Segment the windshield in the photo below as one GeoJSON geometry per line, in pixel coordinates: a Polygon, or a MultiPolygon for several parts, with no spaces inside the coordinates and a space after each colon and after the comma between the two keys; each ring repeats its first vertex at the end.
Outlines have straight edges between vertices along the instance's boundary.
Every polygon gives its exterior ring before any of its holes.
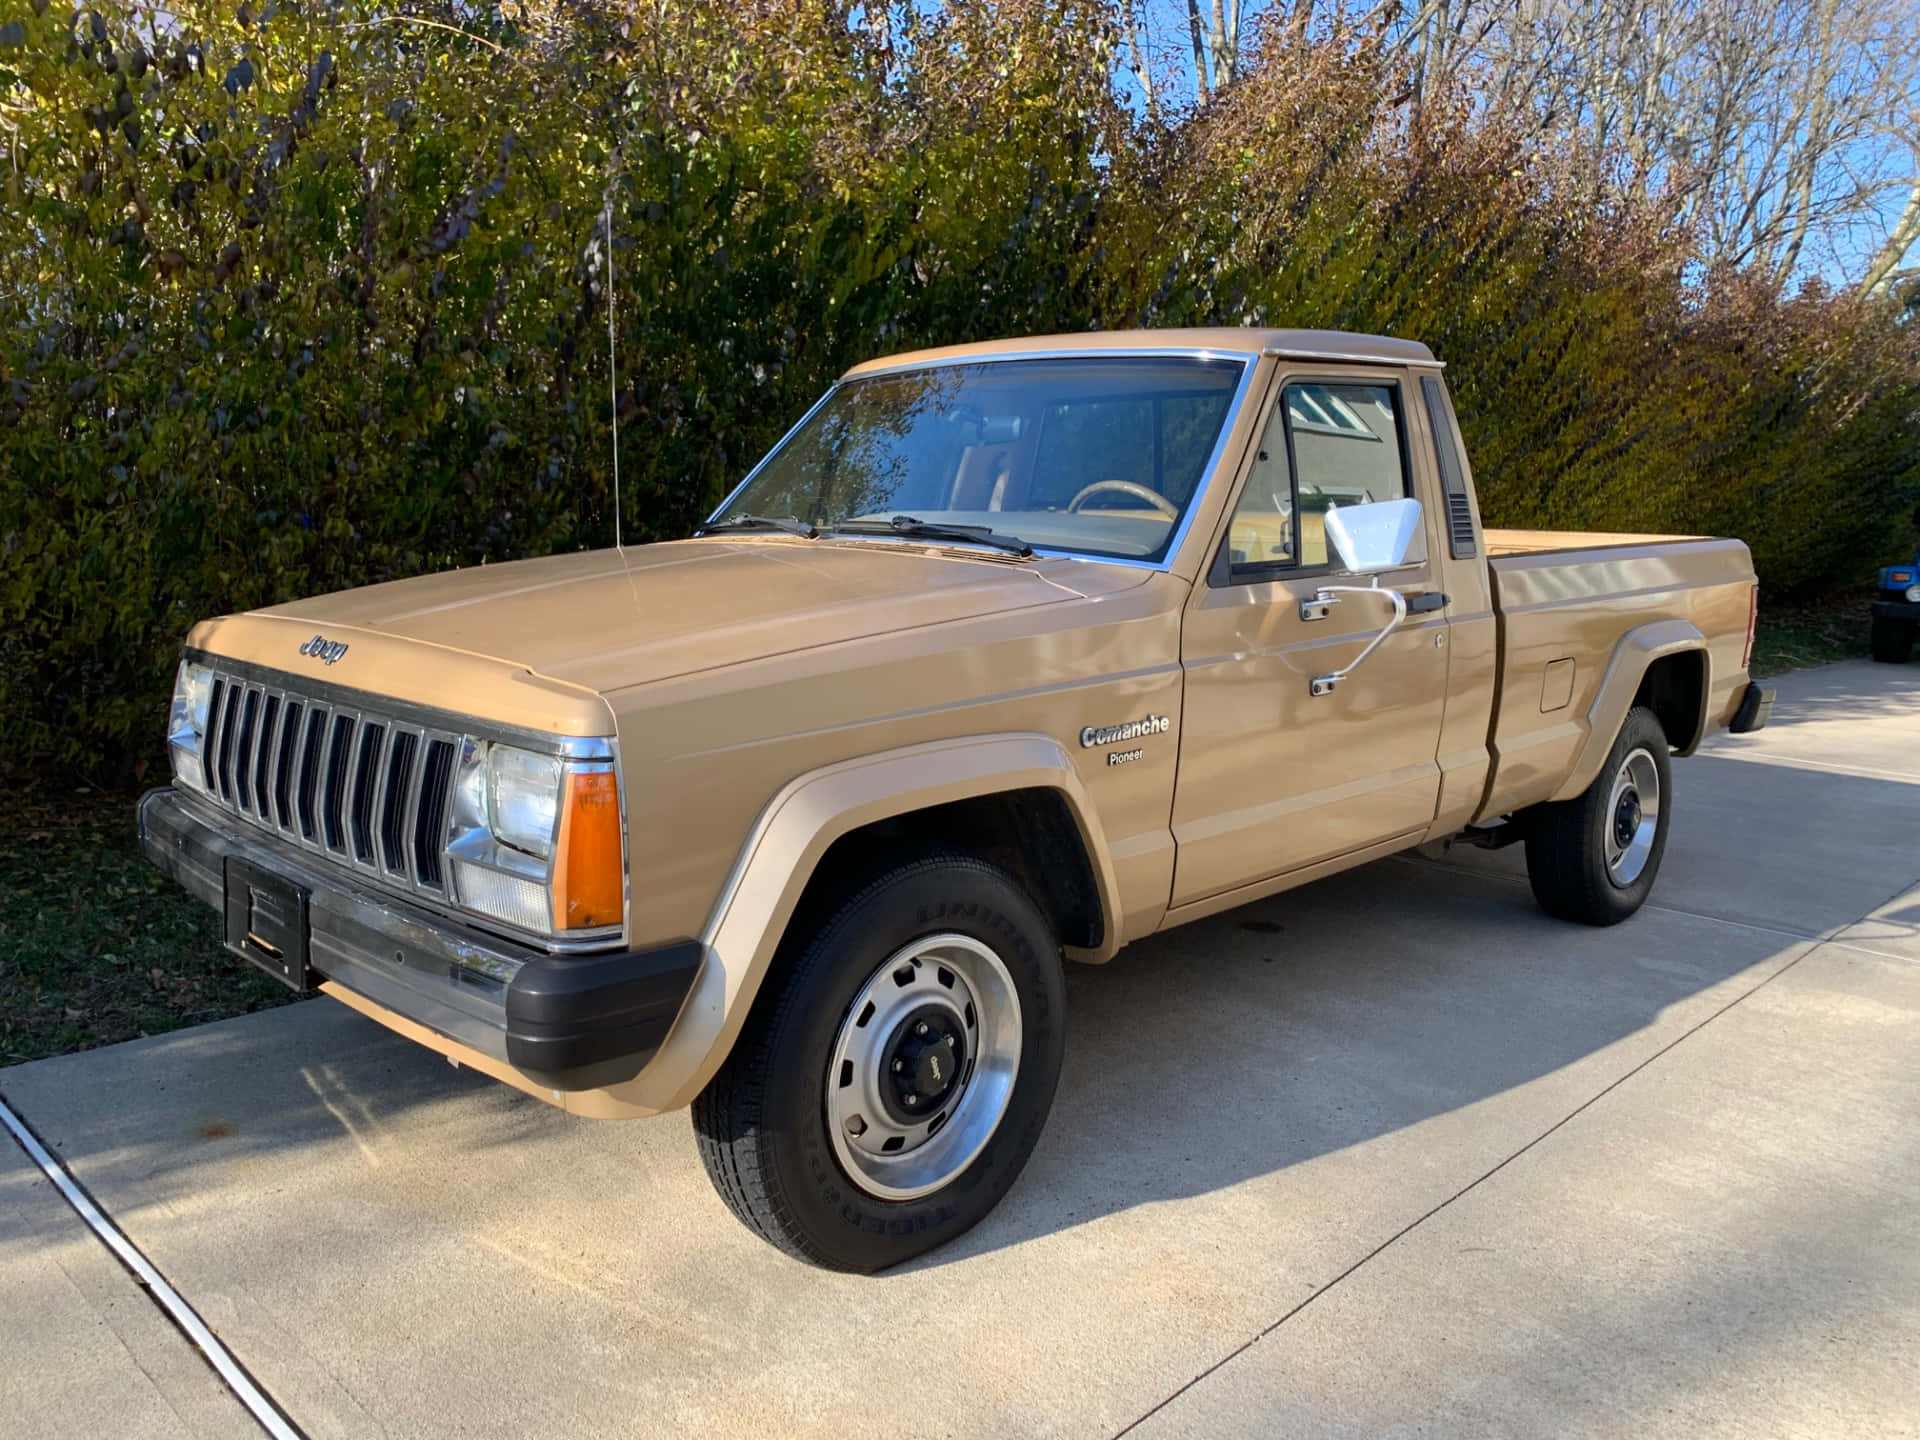
{"type": "Polygon", "coordinates": [[[1243,372],[1243,361],[1193,357],[1091,357],[940,366],[857,379],[838,386],[713,519],[722,524],[731,516],[793,517],[827,531],[843,523],[886,522],[899,515],[932,525],[981,527],[1041,548],[1149,561],[1163,559],[1202,481],[1243,372]]]}

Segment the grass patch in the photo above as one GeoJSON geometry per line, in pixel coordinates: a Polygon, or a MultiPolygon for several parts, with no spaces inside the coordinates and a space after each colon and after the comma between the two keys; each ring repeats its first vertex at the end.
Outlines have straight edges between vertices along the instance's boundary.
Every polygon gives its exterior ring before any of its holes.
{"type": "Polygon", "coordinates": [[[12,796],[0,818],[0,1065],[99,1046],[276,1005],[295,998],[290,991],[224,950],[217,916],[145,862],[138,853],[133,799],[82,792],[62,796],[27,790],[12,796]]]}
{"type": "Polygon", "coordinates": [[[1790,670],[1868,655],[1870,605],[1875,592],[1871,588],[1848,592],[1809,605],[1762,605],[1749,672],[1757,679],[1790,670]]]}

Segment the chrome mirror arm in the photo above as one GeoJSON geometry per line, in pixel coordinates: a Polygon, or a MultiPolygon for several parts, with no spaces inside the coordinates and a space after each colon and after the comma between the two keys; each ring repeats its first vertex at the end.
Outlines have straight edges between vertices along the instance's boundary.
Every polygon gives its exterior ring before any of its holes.
{"type": "Polygon", "coordinates": [[[1311,678],[1310,695],[1317,697],[1331,693],[1337,684],[1367,659],[1405,620],[1408,612],[1406,599],[1398,590],[1379,587],[1377,579],[1372,586],[1328,586],[1320,587],[1313,602],[1302,603],[1303,619],[1307,603],[1322,605],[1337,603],[1335,597],[1344,594],[1380,596],[1390,601],[1394,612],[1387,624],[1348,664],[1336,671],[1311,678]]]}

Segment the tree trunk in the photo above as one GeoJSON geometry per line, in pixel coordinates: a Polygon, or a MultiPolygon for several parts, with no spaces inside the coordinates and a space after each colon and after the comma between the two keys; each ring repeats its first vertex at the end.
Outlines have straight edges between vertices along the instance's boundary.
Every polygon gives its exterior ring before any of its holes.
{"type": "Polygon", "coordinates": [[[1224,0],[1211,0],[1211,52],[1216,90],[1232,83],[1236,66],[1235,38],[1229,31],[1224,0]]]}
{"type": "Polygon", "coordinates": [[[1158,97],[1146,52],[1149,47],[1143,47],[1141,37],[1145,0],[1138,5],[1128,4],[1125,13],[1125,26],[1133,68],[1143,89],[1149,121],[1159,120],[1158,97]]]}
{"type": "Polygon", "coordinates": [[[1878,294],[1889,285],[1900,263],[1920,238],[1920,179],[1916,179],[1902,212],[1881,249],[1874,258],[1861,282],[1860,292],[1864,297],[1878,294]]]}
{"type": "Polygon", "coordinates": [[[1198,0],[1187,0],[1187,7],[1195,70],[1195,85],[1197,98],[1200,104],[1205,105],[1209,98],[1209,87],[1207,57],[1207,37],[1198,6],[1198,0]]]}

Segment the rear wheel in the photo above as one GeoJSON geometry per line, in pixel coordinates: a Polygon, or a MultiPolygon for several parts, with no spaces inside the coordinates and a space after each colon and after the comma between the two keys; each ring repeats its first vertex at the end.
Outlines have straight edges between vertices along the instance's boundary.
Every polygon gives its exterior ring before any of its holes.
{"type": "Polygon", "coordinates": [[[1899,664],[1909,660],[1915,640],[1915,621],[1890,617],[1874,616],[1871,621],[1870,636],[1870,649],[1873,659],[1880,662],[1899,664]]]}
{"type": "Polygon", "coordinates": [[[987,1214],[1013,1184],[1038,1138],[1053,1096],[1064,1048],[1064,996],[1058,945],[1035,905],[1005,873],[970,856],[939,855],[896,866],[862,888],[807,935],[763,996],[728,1060],[693,1107],[702,1160],[723,1199],[749,1228],[797,1258],[836,1269],[871,1273],[957,1238],[987,1214]]]}
{"type": "Polygon", "coordinates": [[[1670,813],[1670,748],[1663,727],[1652,710],[1638,706],[1630,712],[1601,771],[1586,791],[1572,801],[1542,804],[1530,815],[1526,849],[1529,876],[1537,902],[1557,918],[1602,926],[1618,923],[1635,913],[1650,893],[1663,856],[1670,813]]]}

